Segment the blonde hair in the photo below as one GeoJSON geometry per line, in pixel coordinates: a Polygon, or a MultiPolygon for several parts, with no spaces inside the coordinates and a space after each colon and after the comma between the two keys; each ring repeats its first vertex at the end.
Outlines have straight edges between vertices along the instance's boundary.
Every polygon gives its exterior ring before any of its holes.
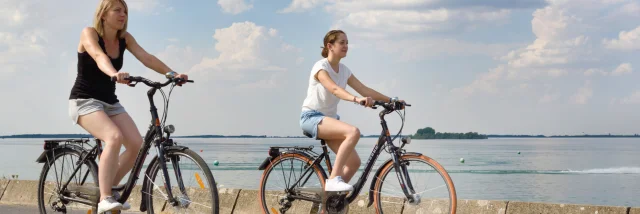
{"type": "MultiPolygon", "coordinates": [[[[93,26],[101,37],[104,37],[104,26],[103,22],[102,17],[106,11],[113,7],[114,3],[116,2],[120,2],[124,7],[125,12],[128,16],[128,7],[125,1],[123,0],[101,0],[95,12],[95,14],[93,22],[93,26]]],[[[128,17],[126,18],[124,26],[122,30],[118,30],[117,35],[116,33],[117,38],[123,38],[125,33],[127,29],[128,21],[128,17]]]]}
{"type": "Polygon", "coordinates": [[[324,38],[323,42],[323,48],[321,54],[324,58],[327,58],[328,56],[328,48],[325,46],[329,43],[334,44],[334,43],[338,38],[339,34],[343,34],[347,35],[341,30],[332,30],[328,32],[327,33],[324,38]]]}

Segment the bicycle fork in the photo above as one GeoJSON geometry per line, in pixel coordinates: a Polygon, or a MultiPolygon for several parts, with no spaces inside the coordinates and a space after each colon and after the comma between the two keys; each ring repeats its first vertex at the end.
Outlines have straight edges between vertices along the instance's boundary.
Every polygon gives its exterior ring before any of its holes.
{"type": "Polygon", "coordinates": [[[392,151],[394,155],[392,155],[395,172],[403,192],[407,198],[408,202],[412,204],[416,204],[420,202],[420,199],[413,187],[411,180],[408,173],[407,166],[408,162],[402,162],[400,159],[401,154],[396,151],[392,151]]]}
{"type": "MultiPolygon", "coordinates": [[[[165,181],[164,186],[167,192],[166,196],[171,205],[175,206],[179,204],[186,207],[187,203],[184,201],[189,201],[187,197],[186,199],[183,198],[179,201],[175,199],[171,190],[172,185],[171,184],[167,166],[166,165],[167,160],[165,156],[164,146],[161,142],[156,147],[158,156],[158,160],[162,171],[162,175],[165,181]]],[[[186,192],[182,178],[181,171],[178,164],[178,157],[172,157],[171,160],[176,177],[179,188],[186,198],[186,192]]]]}

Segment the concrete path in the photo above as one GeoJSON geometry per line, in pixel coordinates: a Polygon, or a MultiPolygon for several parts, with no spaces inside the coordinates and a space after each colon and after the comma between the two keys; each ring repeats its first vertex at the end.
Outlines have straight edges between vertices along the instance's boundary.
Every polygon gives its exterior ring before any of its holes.
{"type": "MultiPolygon", "coordinates": [[[[36,206],[20,205],[0,205],[0,213],[5,214],[16,214],[35,213],[39,213],[38,207],[36,206]]],[[[84,211],[76,211],[72,212],[69,212],[69,214],[85,214],[88,212],[84,211]]],[[[122,212],[122,214],[139,214],[139,212],[122,212]]]]}

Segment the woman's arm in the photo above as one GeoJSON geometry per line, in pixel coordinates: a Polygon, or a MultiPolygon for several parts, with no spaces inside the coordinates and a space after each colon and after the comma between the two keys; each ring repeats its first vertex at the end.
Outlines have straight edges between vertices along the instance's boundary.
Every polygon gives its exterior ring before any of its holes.
{"type": "Polygon", "coordinates": [[[98,36],[95,30],[91,27],[83,28],[81,35],[80,40],[83,47],[86,51],[96,62],[100,70],[109,76],[112,77],[118,73],[116,69],[115,69],[106,53],[103,52],[98,42],[98,36]]]}
{"type": "Polygon", "coordinates": [[[328,74],[326,70],[322,69],[316,73],[316,79],[328,90],[334,95],[339,98],[346,101],[356,102],[357,101],[357,97],[351,94],[347,91],[344,89],[338,86],[331,78],[328,74]]]}
{"type": "Polygon", "coordinates": [[[127,45],[127,49],[145,66],[161,74],[165,74],[172,71],[169,67],[156,57],[154,55],[150,54],[139,45],[135,39],[131,34],[127,32],[125,36],[126,41],[127,45]]]}
{"type": "Polygon", "coordinates": [[[375,100],[384,102],[388,102],[390,101],[390,97],[384,95],[368,87],[358,80],[352,73],[347,82],[350,87],[351,87],[356,91],[363,96],[367,97],[371,97],[375,100]]]}

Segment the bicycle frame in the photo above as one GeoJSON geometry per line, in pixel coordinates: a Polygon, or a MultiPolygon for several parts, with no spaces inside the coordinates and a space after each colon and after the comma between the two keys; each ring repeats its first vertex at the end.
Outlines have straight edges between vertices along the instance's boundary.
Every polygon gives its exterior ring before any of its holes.
{"type": "MultiPolygon", "coordinates": [[[[379,113],[381,128],[382,126],[382,131],[375,146],[374,147],[366,163],[364,171],[358,179],[359,180],[353,185],[354,189],[350,194],[346,196],[348,203],[352,203],[361,191],[368,179],[368,176],[372,169],[384,146],[387,146],[390,150],[393,162],[404,193],[411,202],[413,198],[409,192],[408,193],[407,187],[404,183],[403,176],[409,184],[408,188],[413,193],[415,192],[411,184],[406,168],[400,164],[399,159],[401,155],[402,148],[394,145],[384,116],[392,111],[385,109],[379,113]],[[402,174],[396,169],[402,169],[402,174]]],[[[311,165],[318,164],[324,159],[330,175],[333,168],[332,167],[325,140],[321,140],[321,144],[323,152],[320,155],[316,157],[311,165]]],[[[300,179],[295,182],[290,188],[293,188],[302,180],[308,181],[308,176],[305,180],[301,178],[305,177],[309,171],[312,176],[311,167],[309,167],[301,174],[300,179]]],[[[293,196],[293,198],[301,199],[321,203],[319,200],[305,197],[293,196]]],[[[286,147],[271,147],[274,148],[288,148],[286,147]]],[[[373,182],[370,191],[373,191],[373,182]]],[[[380,172],[379,168],[376,176],[380,172]]],[[[308,153],[303,151],[302,151],[304,153],[308,153]]],[[[371,204],[371,199],[369,204],[371,204]]]]}

